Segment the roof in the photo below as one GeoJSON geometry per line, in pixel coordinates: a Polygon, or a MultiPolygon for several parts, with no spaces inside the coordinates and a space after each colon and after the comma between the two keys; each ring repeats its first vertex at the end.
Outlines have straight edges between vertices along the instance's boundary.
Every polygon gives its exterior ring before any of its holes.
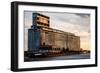
{"type": "Polygon", "coordinates": [[[49,17],[45,15],[38,13],[34,13],[32,14],[37,14],[38,15],[49,19],[49,17]]]}

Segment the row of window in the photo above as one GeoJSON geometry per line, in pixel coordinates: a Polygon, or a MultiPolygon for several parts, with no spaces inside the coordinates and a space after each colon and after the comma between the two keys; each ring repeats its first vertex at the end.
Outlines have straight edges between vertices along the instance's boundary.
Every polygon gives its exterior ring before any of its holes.
{"type": "Polygon", "coordinates": [[[49,23],[49,20],[47,19],[37,17],[37,21],[39,21],[45,23],[49,23]]]}
{"type": "Polygon", "coordinates": [[[37,24],[44,25],[44,26],[48,26],[49,28],[49,24],[38,22],[37,23],[37,24]]]}

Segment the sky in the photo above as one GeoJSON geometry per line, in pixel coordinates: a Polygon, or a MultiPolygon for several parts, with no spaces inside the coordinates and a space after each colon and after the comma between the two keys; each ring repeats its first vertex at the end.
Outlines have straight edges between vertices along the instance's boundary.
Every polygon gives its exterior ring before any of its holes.
{"type": "MultiPolygon", "coordinates": [[[[89,37],[91,37],[90,33],[91,35],[90,28],[90,14],[88,14],[80,13],[82,14],[78,13],[70,13],[62,12],[64,13],[60,12],[62,13],[58,12],[36,12],[39,13],[40,13],[50,17],[50,28],[52,28],[60,30],[67,32],[73,33],[77,36],[80,36],[80,47],[85,50],[90,50],[90,42],[91,38],[89,37]]],[[[24,40],[25,48],[24,46],[25,50],[27,50],[28,42],[27,44],[28,38],[27,40],[28,33],[28,29],[31,27],[32,23],[32,13],[36,13],[35,12],[31,11],[24,11],[24,23],[25,33],[24,31],[25,37],[25,42],[24,40]]]]}

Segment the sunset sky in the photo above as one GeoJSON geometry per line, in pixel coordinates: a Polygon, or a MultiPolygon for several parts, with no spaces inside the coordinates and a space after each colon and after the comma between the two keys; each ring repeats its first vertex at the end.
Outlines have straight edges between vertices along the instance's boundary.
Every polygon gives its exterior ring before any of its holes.
{"type": "MultiPolygon", "coordinates": [[[[90,38],[91,40],[90,36],[91,38],[90,31],[90,14],[86,14],[72,13],[67,13],[53,12],[36,12],[39,13],[40,13],[50,17],[50,28],[52,28],[64,31],[73,33],[77,36],[80,36],[80,41],[81,41],[80,45],[82,49],[86,50],[90,50],[90,38]]],[[[27,44],[28,46],[27,42],[28,30],[32,24],[32,13],[36,13],[34,12],[30,11],[29,13],[29,11],[25,11],[24,14],[24,21],[25,25],[24,23],[25,27],[24,25],[25,29],[25,50],[27,50],[27,44]]]]}

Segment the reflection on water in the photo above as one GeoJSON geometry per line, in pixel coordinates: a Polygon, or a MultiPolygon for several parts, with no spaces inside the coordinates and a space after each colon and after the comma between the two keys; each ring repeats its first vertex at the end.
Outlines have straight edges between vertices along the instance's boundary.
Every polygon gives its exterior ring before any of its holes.
{"type": "Polygon", "coordinates": [[[60,56],[50,57],[37,57],[31,58],[25,57],[24,60],[25,62],[30,61],[43,61],[56,60],[69,60],[82,59],[90,59],[90,53],[85,53],[87,54],[81,54],[69,55],[60,56]]]}

